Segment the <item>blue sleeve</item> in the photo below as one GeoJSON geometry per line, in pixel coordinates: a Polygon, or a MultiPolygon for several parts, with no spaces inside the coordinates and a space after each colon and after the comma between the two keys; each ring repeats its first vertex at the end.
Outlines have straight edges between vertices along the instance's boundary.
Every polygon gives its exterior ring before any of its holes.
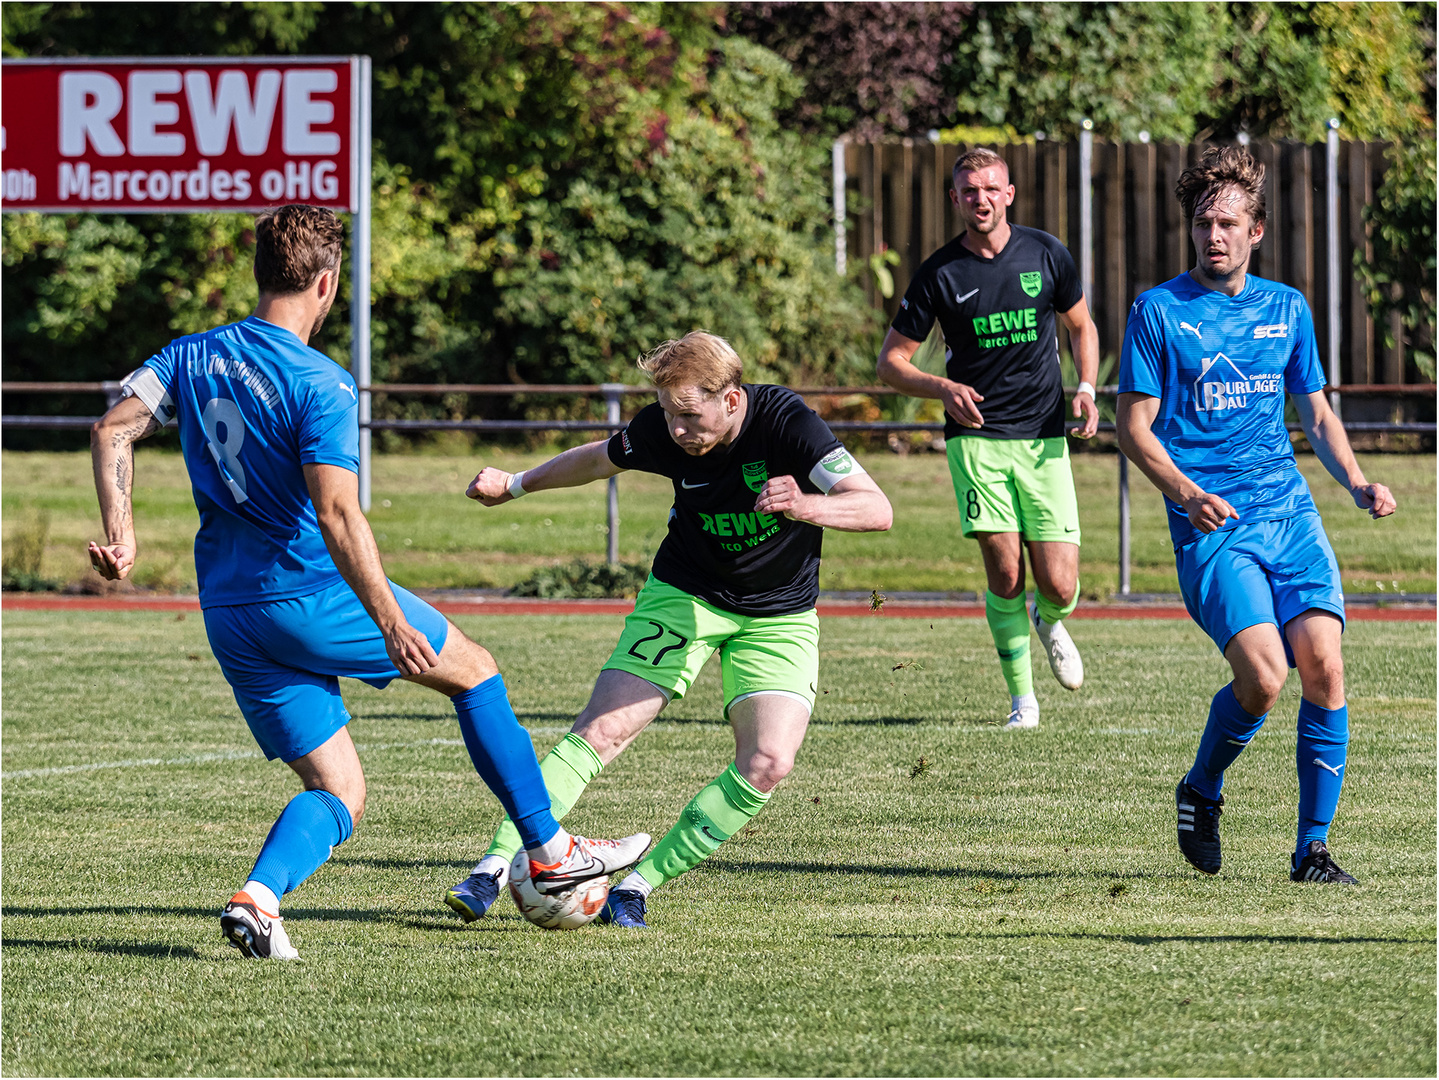
{"type": "Polygon", "coordinates": [[[340,377],[331,385],[312,386],[304,402],[298,427],[300,460],[302,464],[328,464],[358,472],[358,404],[353,381],[348,374],[337,368],[335,373],[340,377]]]}
{"type": "Polygon", "coordinates": [[[892,325],[893,330],[914,341],[923,342],[928,338],[936,317],[930,287],[934,274],[924,272],[922,268],[908,287],[892,325]]]}
{"type": "Polygon", "coordinates": [[[1122,349],[1117,389],[1119,393],[1139,393],[1158,398],[1162,397],[1165,378],[1165,358],[1162,340],[1151,320],[1152,306],[1141,296],[1132,306],[1129,315],[1122,349]]]}
{"type": "Polygon", "coordinates": [[[148,367],[154,371],[166,391],[173,398],[175,394],[175,382],[176,374],[180,366],[176,342],[172,342],[158,353],[145,361],[144,366],[148,367]]]}
{"type": "Polygon", "coordinates": [[[1321,390],[1325,387],[1327,380],[1319,358],[1312,316],[1308,304],[1300,297],[1296,306],[1298,310],[1292,349],[1285,373],[1285,388],[1289,394],[1310,394],[1321,390]]]}

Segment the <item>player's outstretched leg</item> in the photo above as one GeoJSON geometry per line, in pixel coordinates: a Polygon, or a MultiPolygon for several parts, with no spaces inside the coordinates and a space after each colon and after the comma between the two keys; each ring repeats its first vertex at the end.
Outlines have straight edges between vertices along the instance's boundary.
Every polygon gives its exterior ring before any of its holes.
{"type": "MultiPolygon", "coordinates": [[[[548,753],[539,767],[550,797],[552,815],[561,819],[607,762],[613,760],[667,705],[669,698],[655,684],[622,670],[604,669],[598,677],[592,694],[570,733],[548,753]]],[[[469,876],[446,895],[446,902],[468,922],[485,915],[507,880],[510,863],[522,845],[519,831],[508,817],[499,827],[485,855],[469,876]]]]}
{"type": "Polygon", "coordinates": [[[1035,601],[1030,610],[1031,621],[1047,653],[1052,673],[1062,686],[1072,691],[1080,689],[1084,678],[1084,668],[1080,654],[1062,622],[1077,606],[1080,588],[1076,585],[1071,600],[1064,606],[1056,605],[1037,587],[1035,594],[1035,601]]]}
{"type": "Polygon", "coordinates": [[[733,698],[727,711],[735,735],[736,759],[724,772],[703,788],[682,811],[679,819],[649,855],[611,893],[601,920],[635,928],[645,927],[645,902],[653,889],[693,868],[749,823],[765,807],[775,786],[790,772],[808,725],[812,702],[794,692],[753,691],[733,698]]]}
{"type": "Polygon", "coordinates": [[[653,889],[693,868],[719,848],[723,842],[740,830],[764,808],[771,796],[748,783],[733,762],[726,770],[702,789],[683,810],[678,820],[652,851],[611,893],[599,920],[634,928],[644,927],[645,901],[653,889]]]}
{"type": "Polygon", "coordinates": [[[250,958],[298,959],[299,954],[289,941],[280,916],[280,897],[294,890],[329,858],[334,848],[352,836],[354,824],[363,813],[364,795],[363,772],[346,728],[341,728],[321,746],[289,764],[309,788],[292,798],[271,828],[247,881],[228,903],[220,918],[222,933],[231,945],[250,958]]]}
{"type": "Polygon", "coordinates": [[[1011,707],[1005,727],[1011,729],[1037,728],[1039,722],[1038,703],[1033,691],[1029,641],[1030,629],[1024,593],[1012,598],[1002,597],[988,589],[985,594],[986,606],[986,620],[996,647],[1002,672],[1011,697],[1011,707]]]}
{"type": "MultiPolygon", "coordinates": [[[[507,882],[510,864],[521,846],[520,834],[511,820],[507,817],[499,827],[488,850],[469,876],[448,891],[444,901],[467,923],[480,918],[490,909],[507,882]]],[[[562,819],[603,766],[598,755],[583,738],[571,731],[540,761],[540,770],[550,797],[551,812],[557,820],[562,819]]]]}
{"type": "Polygon", "coordinates": [[[557,823],[528,732],[520,725],[510,705],[503,679],[489,653],[450,624],[439,663],[423,674],[406,677],[448,695],[455,706],[463,739],[478,773],[502,803],[530,858],[532,883],[541,894],[553,894],[632,866],[649,846],[650,837],[642,832],[615,842],[572,836],[557,823]]]}

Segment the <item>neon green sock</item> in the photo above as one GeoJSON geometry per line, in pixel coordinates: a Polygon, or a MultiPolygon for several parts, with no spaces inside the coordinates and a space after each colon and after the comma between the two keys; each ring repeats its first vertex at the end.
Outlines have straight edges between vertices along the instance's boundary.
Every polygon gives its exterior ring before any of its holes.
{"type": "MultiPolygon", "coordinates": [[[[593,748],[580,736],[571,731],[540,762],[540,770],[551,799],[551,811],[556,819],[563,818],[591,780],[602,770],[603,764],[593,748]]],[[[507,816],[498,828],[485,856],[496,855],[512,860],[521,847],[521,839],[515,826],[507,816]]]]}
{"type": "Polygon", "coordinates": [[[1077,583],[1074,594],[1068,604],[1062,607],[1055,604],[1046,597],[1037,588],[1035,594],[1037,607],[1041,619],[1051,625],[1059,622],[1073,612],[1076,607],[1081,592],[1077,583]]]}
{"type": "Polygon", "coordinates": [[[702,789],[683,810],[678,821],[635,869],[651,887],[656,887],[692,868],[711,854],[762,810],[770,798],[769,794],[761,792],[742,777],[732,762],[727,769],[702,789]]]}
{"type": "Polygon", "coordinates": [[[987,620],[998,654],[1005,681],[1011,695],[1018,696],[1033,693],[1029,646],[1030,625],[1024,592],[1014,598],[1005,600],[987,589],[985,596],[987,620]]]}

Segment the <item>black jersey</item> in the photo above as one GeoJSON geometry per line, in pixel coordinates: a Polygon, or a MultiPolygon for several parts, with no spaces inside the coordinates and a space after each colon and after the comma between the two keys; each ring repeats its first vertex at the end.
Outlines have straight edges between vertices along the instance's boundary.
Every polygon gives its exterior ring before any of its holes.
{"type": "Polygon", "coordinates": [[[892,326],[900,335],[924,342],[937,318],[945,337],[948,378],[973,387],[985,400],[977,405],[985,420],[982,429],[964,428],[947,416],[944,437],[975,436],[1004,439],[1050,438],[1064,434],[1063,390],[1060,373],[1055,312],[1068,312],[1083,296],[1072,256],[1057,238],[1035,229],[1011,225],[1011,236],[1004,248],[993,260],[973,253],[957,237],[925,261],[910,284],[892,326]]]}
{"type": "Polygon", "coordinates": [[[699,456],[689,455],[673,441],[659,403],[646,406],[608,444],[608,456],[616,466],[669,476],[675,487],[668,532],[655,557],[652,572],[657,579],[728,611],[745,615],[780,615],[807,611],[816,604],[823,529],[815,525],[755,511],[757,496],[770,476],[790,475],[807,494],[826,493],[840,478],[863,473],[824,422],[794,392],[776,385],[744,384],[748,407],[740,432],[731,443],[699,456]]]}

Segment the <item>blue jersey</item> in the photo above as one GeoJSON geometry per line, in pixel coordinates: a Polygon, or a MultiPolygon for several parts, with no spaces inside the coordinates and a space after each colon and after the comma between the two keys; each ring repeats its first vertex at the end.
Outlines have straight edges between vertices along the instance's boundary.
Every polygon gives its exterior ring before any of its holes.
{"type": "Polygon", "coordinates": [[[177,425],[201,525],[195,541],[195,560],[202,608],[288,599],[316,593],[342,580],[321,535],[301,466],[325,463],[358,472],[357,393],[351,376],[323,354],[305,345],[290,331],[252,316],[241,322],[173,341],[126,380],[125,390],[139,397],[161,423],[177,425]]]}
{"type": "MultiPolygon", "coordinates": [[[[1156,397],[1161,401],[1152,429],[1178,468],[1203,489],[1230,502],[1244,524],[1282,518],[1316,508],[1306,483],[1298,469],[1284,421],[1286,393],[1309,394],[1323,389],[1326,381],[1318,358],[1311,312],[1298,290],[1250,275],[1237,297],[1201,287],[1186,273],[1140,295],[1131,308],[1122,351],[1118,391],[1156,397]]],[[[1176,548],[1201,537],[1181,507],[1166,498],[1171,535],[1176,548]]]]}

